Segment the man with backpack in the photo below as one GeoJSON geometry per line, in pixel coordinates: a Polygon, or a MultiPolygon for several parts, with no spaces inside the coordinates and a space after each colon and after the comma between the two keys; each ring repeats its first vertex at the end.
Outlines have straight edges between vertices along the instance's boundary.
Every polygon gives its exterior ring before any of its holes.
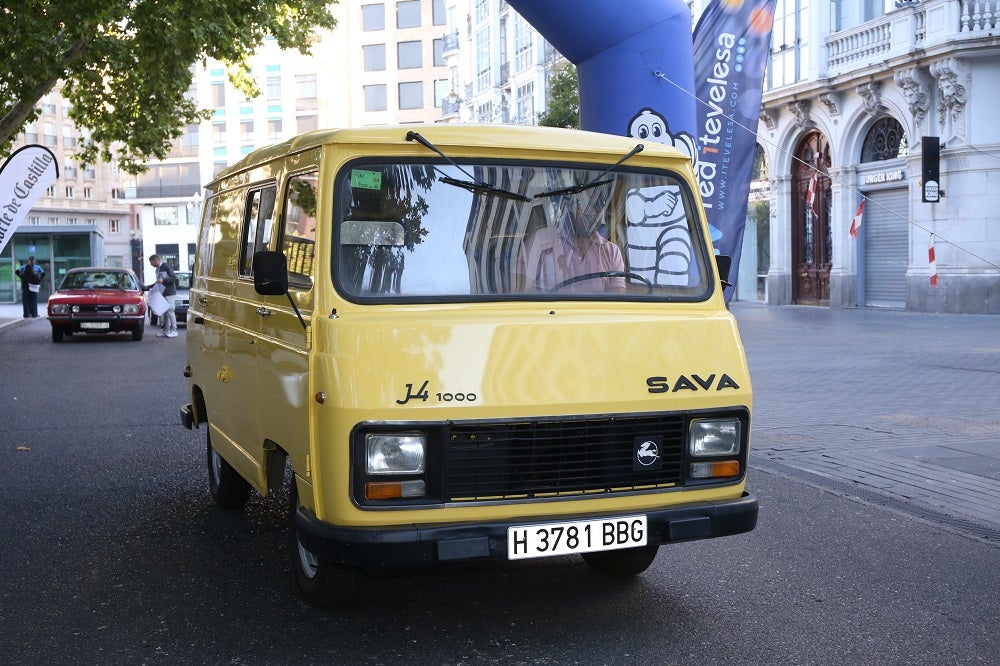
{"type": "Polygon", "coordinates": [[[21,280],[23,315],[24,318],[38,318],[37,305],[38,295],[44,272],[40,265],[35,264],[35,256],[29,256],[26,263],[14,272],[21,280]]]}

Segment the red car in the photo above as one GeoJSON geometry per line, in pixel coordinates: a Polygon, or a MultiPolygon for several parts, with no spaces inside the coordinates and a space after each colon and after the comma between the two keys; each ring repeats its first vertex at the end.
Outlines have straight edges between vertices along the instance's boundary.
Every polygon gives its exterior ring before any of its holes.
{"type": "Polygon", "coordinates": [[[57,291],[49,297],[47,306],[53,342],[62,342],[64,336],[79,333],[92,333],[129,332],[135,342],[143,338],[146,306],[141,285],[135,273],[129,269],[105,267],[72,268],[65,276],[57,291]]]}

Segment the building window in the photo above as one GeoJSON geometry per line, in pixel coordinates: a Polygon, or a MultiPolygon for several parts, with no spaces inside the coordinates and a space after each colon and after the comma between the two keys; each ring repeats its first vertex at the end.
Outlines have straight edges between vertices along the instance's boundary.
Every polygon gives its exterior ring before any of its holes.
{"type": "Polygon", "coordinates": [[[520,72],[528,68],[533,64],[534,56],[534,48],[533,31],[529,25],[523,18],[518,15],[515,20],[514,27],[515,71],[520,72]]]}
{"type": "Polygon", "coordinates": [[[422,67],[422,41],[407,41],[397,43],[397,65],[399,69],[410,69],[422,67]]]}
{"type": "Polygon", "coordinates": [[[415,81],[413,82],[405,82],[399,84],[399,110],[419,109],[423,107],[423,81],[415,81]]]}
{"type": "Polygon", "coordinates": [[[165,263],[173,267],[177,267],[179,258],[178,253],[178,244],[158,244],[155,245],[155,252],[161,259],[165,263]]]}
{"type": "Polygon", "coordinates": [[[240,124],[240,136],[241,142],[247,142],[252,143],[254,140],[254,121],[242,121],[240,124]]]}
{"type": "Polygon", "coordinates": [[[160,226],[179,225],[179,218],[178,211],[176,206],[154,206],[154,226],[160,226]]]}
{"type": "Polygon", "coordinates": [[[281,78],[278,76],[269,76],[266,80],[266,88],[267,100],[281,100],[281,78]]]}
{"type": "Polygon", "coordinates": [[[908,156],[908,144],[904,129],[898,121],[890,117],[883,117],[876,121],[866,135],[861,152],[861,162],[863,163],[901,158],[908,156]]]}
{"type": "Polygon", "coordinates": [[[120,232],[120,221],[116,219],[108,220],[108,229],[110,234],[116,234],[120,232]]]}
{"type": "Polygon", "coordinates": [[[489,18],[489,0],[475,0],[475,19],[476,23],[483,22],[489,18]]]}
{"type": "Polygon", "coordinates": [[[444,38],[433,39],[433,67],[442,67],[447,65],[443,54],[444,52],[444,38]]]}
{"type": "Polygon", "coordinates": [[[362,5],[362,19],[364,31],[377,31],[385,29],[385,7],[383,3],[377,4],[362,5]]]}
{"type": "Polygon", "coordinates": [[[396,13],[396,27],[401,29],[421,27],[421,5],[420,0],[401,0],[397,2],[396,13]]]}
{"type": "Polygon", "coordinates": [[[223,143],[225,142],[226,126],[225,122],[214,122],[212,125],[212,130],[213,142],[217,144],[223,143]]]}
{"type": "Polygon", "coordinates": [[[776,0],[772,37],[771,63],[767,70],[767,87],[772,88],[792,84],[801,79],[809,69],[808,49],[809,41],[809,0],[776,0]]]}
{"type": "Polygon", "coordinates": [[[372,44],[363,46],[363,65],[364,71],[384,71],[386,68],[386,53],[385,44],[372,44]]]}
{"type": "Polygon", "coordinates": [[[272,140],[278,140],[282,138],[282,132],[283,128],[282,123],[282,119],[278,118],[279,119],[270,119],[268,122],[268,138],[272,140]]]}
{"type": "Polygon", "coordinates": [[[366,111],[385,111],[387,108],[387,91],[385,83],[376,85],[370,85],[364,86],[365,108],[366,111]]]}
{"type": "Polygon", "coordinates": [[[296,111],[318,109],[317,88],[316,74],[309,74],[296,76],[296,90],[297,94],[296,111]]]}
{"type": "Polygon", "coordinates": [[[93,197],[93,189],[90,187],[84,187],[83,192],[83,198],[86,199],[92,199],[93,197]]]}
{"type": "Polygon", "coordinates": [[[304,116],[296,118],[297,132],[299,134],[317,129],[318,129],[318,116],[304,116]]]}
{"type": "Polygon", "coordinates": [[[515,122],[521,124],[534,124],[534,81],[517,87],[516,92],[515,110],[516,114],[515,122]]]}
{"type": "Polygon", "coordinates": [[[447,17],[445,9],[445,4],[444,0],[432,0],[432,22],[435,26],[447,24],[447,17]]]}
{"type": "Polygon", "coordinates": [[[220,82],[211,84],[211,90],[212,108],[217,109],[224,108],[226,103],[225,98],[225,84],[220,82]]]}
{"type": "Polygon", "coordinates": [[[444,100],[449,94],[451,90],[451,85],[449,79],[440,79],[434,81],[434,104],[435,108],[441,108],[444,100]]]}
{"type": "Polygon", "coordinates": [[[476,35],[475,53],[476,87],[477,92],[481,92],[488,89],[491,84],[491,67],[490,35],[488,29],[482,29],[476,35]]]}
{"type": "Polygon", "coordinates": [[[72,186],[66,186],[65,189],[65,194],[66,198],[73,198],[74,196],[74,187],[72,186]]]}

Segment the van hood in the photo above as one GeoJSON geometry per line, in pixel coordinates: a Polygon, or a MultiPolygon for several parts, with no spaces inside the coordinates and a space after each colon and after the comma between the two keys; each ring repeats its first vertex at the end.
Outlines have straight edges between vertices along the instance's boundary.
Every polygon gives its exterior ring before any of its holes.
{"type": "Polygon", "coordinates": [[[543,309],[535,315],[501,316],[496,313],[473,317],[466,313],[401,313],[342,317],[330,326],[317,351],[332,362],[315,369],[322,383],[330,382],[345,409],[378,406],[403,420],[418,418],[417,412],[439,408],[468,410],[467,418],[528,417],[537,414],[560,414],[675,411],[733,405],[751,407],[751,387],[747,364],[734,317],[727,312],[673,314],[609,311],[543,309]]]}

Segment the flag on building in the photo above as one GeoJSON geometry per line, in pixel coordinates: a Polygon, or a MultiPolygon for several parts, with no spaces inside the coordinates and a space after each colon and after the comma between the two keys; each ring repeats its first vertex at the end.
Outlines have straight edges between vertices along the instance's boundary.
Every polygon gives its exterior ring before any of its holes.
{"type": "MultiPolygon", "coordinates": [[[[770,52],[770,41],[776,0],[712,0],[702,14],[694,31],[694,71],[697,100],[697,156],[695,166],[709,223],[712,227],[716,252],[732,257],[730,276],[738,276],[756,145],[756,131],[760,116],[763,79],[770,52]]],[[[732,286],[726,289],[726,301],[732,297],[732,286]]]]}
{"type": "Polygon", "coordinates": [[[938,276],[936,266],[936,262],[934,242],[934,235],[931,234],[929,242],[929,251],[928,249],[929,262],[930,282],[931,286],[936,288],[938,285],[938,276]]]}
{"type": "Polygon", "coordinates": [[[813,216],[817,216],[815,205],[816,195],[818,187],[818,179],[817,170],[813,167],[812,175],[809,182],[806,197],[806,201],[813,216]]]}
{"type": "Polygon", "coordinates": [[[858,238],[865,206],[865,197],[863,196],[852,221],[849,232],[852,237],[858,238]]]}

